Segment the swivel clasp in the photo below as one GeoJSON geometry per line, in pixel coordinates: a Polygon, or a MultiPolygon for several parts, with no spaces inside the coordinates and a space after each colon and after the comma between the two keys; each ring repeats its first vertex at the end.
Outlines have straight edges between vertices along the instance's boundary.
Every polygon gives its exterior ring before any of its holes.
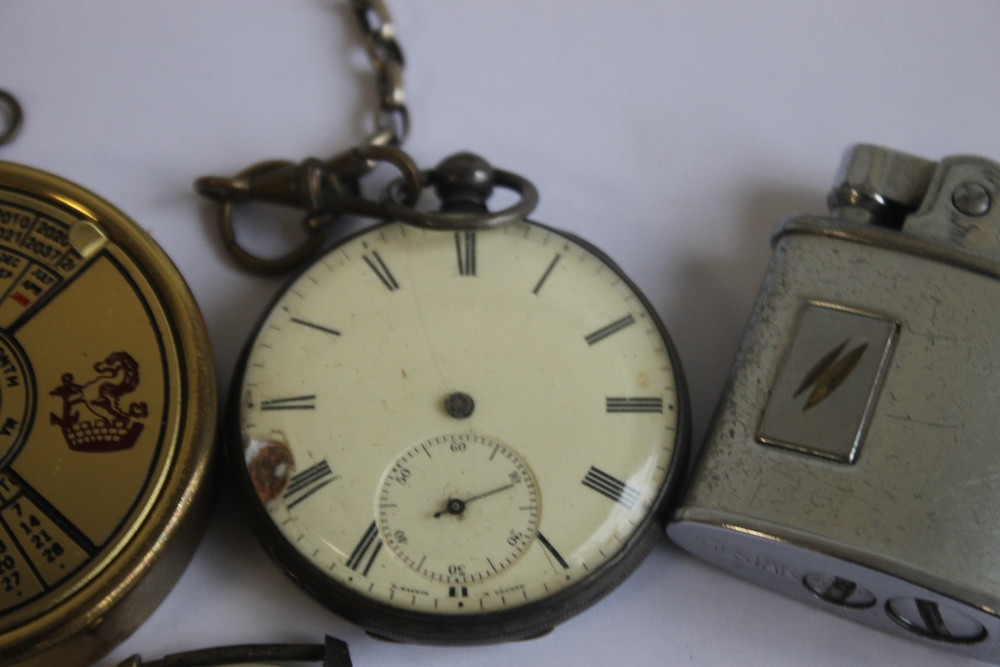
{"type": "Polygon", "coordinates": [[[264,161],[251,166],[232,177],[209,176],[200,178],[195,182],[195,191],[219,204],[217,221],[227,250],[243,267],[257,271],[280,271],[288,269],[302,262],[318,248],[329,225],[342,215],[349,214],[378,218],[388,217],[384,206],[378,202],[363,198],[360,193],[360,179],[382,161],[391,164],[399,170],[408,201],[412,204],[420,192],[420,171],[411,158],[401,149],[391,146],[368,145],[354,148],[325,162],[315,158],[309,158],[298,164],[282,160],[264,161]],[[251,253],[241,246],[236,238],[233,216],[234,205],[251,201],[264,202],[297,208],[304,211],[303,224],[307,237],[302,244],[279,258],[262,258],[251,253]]]}

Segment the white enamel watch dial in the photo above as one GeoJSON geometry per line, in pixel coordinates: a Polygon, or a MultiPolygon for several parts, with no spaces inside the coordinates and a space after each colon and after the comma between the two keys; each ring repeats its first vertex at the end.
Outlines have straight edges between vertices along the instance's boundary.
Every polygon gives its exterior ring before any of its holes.
{"type": "Polygon", "coordinates": [[[465,643],[526,637],[543,631],[607,593],[641,560],[656,538],[686,443],[686,396],[672,345],[646,301],[607,259],[581,242],[534,223],[518,223],[490,231],[445,232],[390,222],[348,240],[307,268],[277,299],[248,346],[232,395],[229,452],[254,523],[272,555],[314,596],[376,634],[406,640],[465,643]]]}

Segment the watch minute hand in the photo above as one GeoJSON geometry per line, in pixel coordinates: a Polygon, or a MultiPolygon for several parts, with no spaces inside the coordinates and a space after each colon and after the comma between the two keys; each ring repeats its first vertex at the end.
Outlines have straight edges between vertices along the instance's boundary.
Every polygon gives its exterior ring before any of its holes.
{"type": "Polygon", "coordinates": [[[516,485],[513,483],[508,483],[508,484],[497,488],[487,492],[466,499],[462,502],[468,503],[503,491],[511,488],[516,485]]]}
{"type": "Polygon", "coordinates": [[[505,485],[486,492],[463,500],[452,498],[447,501],[446,508],[433,514],[433,518],[438,518],[445,514],[458,515],[464,513],[465,508],[468,503],[503,491],[511,488],[516,485],[512,482],[505,485]]]}

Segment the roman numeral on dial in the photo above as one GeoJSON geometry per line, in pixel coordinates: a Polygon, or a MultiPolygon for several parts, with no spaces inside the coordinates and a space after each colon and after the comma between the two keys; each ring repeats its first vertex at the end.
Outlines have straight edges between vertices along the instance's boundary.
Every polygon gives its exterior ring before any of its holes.
{"type": "Polygon", "coordinates": [[[283,495],[287,509],[291,509],[336,479],[326,460],[322,461],[292,476],[283,495]]]}
{"type": "Polygon", "coordinates": [[[597,343],[635,323],[634,317],[629,314],[589,334],[584,337],[588,345],[592,346],[597,343]]]}
{"type": "Polygon", "coordinates": [[[362,575],[367,576],[382,546],[382,541],[378,536],[378,532],[375,521],[373,521],[353,551],[347,562],[347,566],[351,569],[357,571],[364,565],[363,570],[360,570],[362,575]]]}
{"type": "Polygon", "coordinates": [[[628,509],[632,508],[641,496],[639,491],[596,467],[592,465],[582,481],[583,485],[620,504],[628,509]]]}
{"type": "Polygon", "coordinates": [[[661,397],[606,397],[606,411],[609,413],[662,413],[663,409],[663,402],[661,397]]]}
{"type": "Polygon", "coordinates": [[[541,532],[537,532],[537,537],[540,543],[548,554],[564,569],[570,569],[568,564],[561,555],[541,532]]]}
{"type": "Polygon", "coordinates": [[[390,292],[399,289],[399,285],[385,263],[380,256],[377,251],[371,251],[371,258],[368,254],[363,255],[363,259],[369,267],[378,277],[384,285],[390,292]]]}
{"type": "Polygon", "coordinates": [[[337,330],[304,320],[298,318],[292,317],[291,320],[294,323],[338,337],[342,334],[337,330]]]}
{"type": "Polygon", "coordinates": [[[476,234],[473,230],[463,232],[454,232],[455,243],[458,265],[459,275],[464,276],[476,276],[476,234]]]}
{"type": "Polygon", "coordinates": [[[552,272],[558,262],[561,258],[561,254],[556,254],[551,261],[531,292],[535,295],[537,295],[552,272]]]}
{"type": "Polygon", "coordinates": [[[299,396],[261,401],[260,405],[260,409],[264,411],[285,410],[315,410],[315,395],[299,396]]]}

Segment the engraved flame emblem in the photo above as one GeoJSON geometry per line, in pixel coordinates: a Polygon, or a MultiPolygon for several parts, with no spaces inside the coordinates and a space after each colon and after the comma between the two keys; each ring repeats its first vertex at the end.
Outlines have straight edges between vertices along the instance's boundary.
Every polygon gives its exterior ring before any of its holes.
{"type": "Polygon", "coordinates": [[[813,387],[812,391],[808,397],[803,408],[803,412],[813,407],[827,398],[846,380],[859,363],[867,348],[867,343],[862,344],[849,351],[844,357],[840,356],[851,340],[847,339],[838,346],[823,356],[808,372],[794,395],[796,398],[807,389],[813,387]]]}
{"type": "Polygon", "coordinates": [[[59,426],[70,450],[84,452],[111,452],[132,448],[145,425],[135,420],[148,417],[147,405],[143,402],[132,402],[126,409],[120,402],[122,396],[133,392],[139,384],[139,365],[126,351],[112,353],[105,359],[94,364],[93,368],[98,376],[84,384],[77,384],[72,373],[63,373],[60,385],[49,393],[63,400],[62,416],[50,413],[50,423],[59,426]],[[81,420],[81,413],[92,418],[81,420]],[[75,409],[81,405],[86,411],[75,409]]]}

